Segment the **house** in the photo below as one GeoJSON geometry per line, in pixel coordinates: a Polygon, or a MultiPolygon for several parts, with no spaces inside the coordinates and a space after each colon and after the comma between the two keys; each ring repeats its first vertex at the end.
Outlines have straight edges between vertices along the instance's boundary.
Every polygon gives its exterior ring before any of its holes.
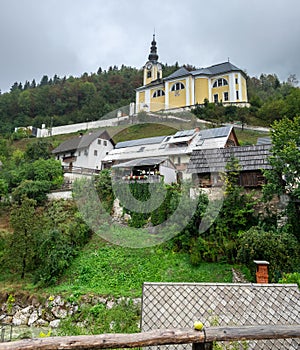
{"type": "Polygon", "coordinates": [[[193,181],[201,187],[206,187],[221,186],[220,174],[226,171],[226,165],[231,158],[237,159],[239,164],[239,184],[244,187],[261,187],[264,183],[264,179],[262,170],[271,169],[268,159],[270,152],[271,144],[263,144],[261,145],[224,148],[202,149],[195,149],[191,156],[187,171],[192,177],[193,181]]]}
{"type": "Polygon", "coordinates": [[[156,182],[173,183],[177,181],[176,174],[176,168],[172,162],[167,158],[143,158],[141,159],[136,159],[126,162],[112,166],[113,174],[115,180],[120,180],[129,182],[133,181],[144,182],[156,182]]]}
{"type": "MultiPolygon", "coordinates": [[[[146,282],[143,286],[141,331],[145,332],[160,329],[182,329],[187,328],[192,329],[195,320],[201,320],[205,327],[218,326],[247,326],[270,325],[291,325],[300,324],[300,292],[296,284],[217,283],[154,283],[146,282]]],[[[247,349],[271,349],[275,350],[284,349],[300,349],[300,339],[277,339],[275,340],[262,340],[248,341],[247,349]]],[[[178,344],[174,345],[151,347],[144,347],[148,350],[169,349],[179,350],[192,349],[192,344],[178,344]]],[[[245,349],[241,343],[239,348],[245,349]]]]}
{"type": "Polygon", "coordinates": [[[238,146],[238,141],[232,126],[227,126],[225,127],[203,130],[195,129],[178,131],[174,135],[146,138],[121,142],[116,144],[115,148],[108,153],[103,160],[104,167],[107,167],[127,161],[143,158],[147,158],[164,157],[169,159],[176,167],[179,178],[185,178],[187,167],[189,163],[191,155],[194,149],[203,149],[208,148],[238,146]]]}
{"type": "Polygon", "coordinates": [[[97,172],[101,170],[103,158],[114,148],[114,144],[110,136],[106,130],[100,129],[84,135],[81,134],[60,144],[57,148],[56,148],[51,152],[56,156],[56,160],[60,160],[65,172],[70,173],[84,174],[89,174],[97,172]]]}
{"type": "Polygon", "coordinates": [[[246,79],[246,74],[239,68],[234,65],[230,62],[224,62],[207,67],[190,71],[183,66],[167,77],[163,78],[162,69],[162,65],[158,61],[157,47],[154,34],[151,44],[150,53],[147,61],[143,68],[143,86],[136,89],[136,113],[143,111],[149,112],[182,108],[192,107],[198,104],[202,105],[206,101],[213,103],[233,104],[241,106],[248,106],[246,79]]]}

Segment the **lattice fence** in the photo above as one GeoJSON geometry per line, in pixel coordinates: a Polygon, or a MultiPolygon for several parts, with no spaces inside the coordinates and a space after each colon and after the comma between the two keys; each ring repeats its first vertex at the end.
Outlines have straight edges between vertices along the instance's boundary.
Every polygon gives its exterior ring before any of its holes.
{"type": "MultiPolygon", "coordinates": [[[[297,285],[268,284],[264,285],[258,284],[222,284],[182,283],[175,284],[171,283],[144,283],[143,289],[141,331],[169,328],[192,328],[195,320],[200,319],[206,327],[213,326],[269,325],[287,325],[300,324],[300,293],[297,285]]],[[[249,341],[247,349],[273,349],[300,349],[300,339],[285,339],[283,340],[269,340],[249,341]]],[[[173,345],[156,347],[160,349],[172,349],[176,350],[191,349],[191,344],[173,345]]]]}

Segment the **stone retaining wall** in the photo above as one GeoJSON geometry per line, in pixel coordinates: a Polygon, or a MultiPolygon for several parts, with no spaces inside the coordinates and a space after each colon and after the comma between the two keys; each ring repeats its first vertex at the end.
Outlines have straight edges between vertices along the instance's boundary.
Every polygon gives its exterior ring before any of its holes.
{"type": "Polygon", "coordinates": [[[82,296],[75,301],[71,300],[76,298],[72,296],[65,298],[59,295],[53,296],[48,296],[45,300],[41,301],[34,297],[30,297],[22,295],[17,296],[11,295],[0,295],[0,324],[12,325],[15,326],[44,327],[57,328],[61,320],[76,313],[80,308],[86,305],[94,305],[101,304],[105,305],[107,309],[110,309],[122,302],[127,302],[131,301],[136,305],[140,305],[142,299],[138,298],[134,299],[128,298],[118,298],[106,297],[95,295],[86,295],[82,296]]]}

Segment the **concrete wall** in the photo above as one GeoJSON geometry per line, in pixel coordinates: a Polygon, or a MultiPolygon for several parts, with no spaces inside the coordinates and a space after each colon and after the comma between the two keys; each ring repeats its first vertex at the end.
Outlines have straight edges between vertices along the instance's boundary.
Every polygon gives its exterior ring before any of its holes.
{"type": "Polygon", "coordinates": [[[37,128],[37,133],[36,137],[45,137],[63,134],[73,133],[82,130],[94,129],[103,127],[114,126],[118,125],[119,123],[129,119],[129,116],[120,116],[120,117],[102,120],[86,122],[85,123],[81,123],[66,125],[55,127],[49,128],[45,128],[45,126],[42,127],[42,129],[37,128]]]}
{"type": "Polygon", "coordinates": [[[48,200],[58,200],[62,199],[66,200],[68,199],[72,199],[72,190],[60,190],[62,191],[57,191],[49,193],[47,196],[48,200]]]}

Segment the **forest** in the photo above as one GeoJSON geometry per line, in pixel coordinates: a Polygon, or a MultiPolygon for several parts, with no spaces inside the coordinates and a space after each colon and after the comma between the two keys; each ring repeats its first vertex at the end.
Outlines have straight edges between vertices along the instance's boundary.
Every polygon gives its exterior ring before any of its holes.
{"type": "MultiPolygon", "coordinates": [[[[10,136],[16,127],[29,126],[40,127],[44,124],[48,127],[91,121],[100,119],[110,112],[120,107],[128,105],[135,100],[135,88],[142,86],[142,69],[133,68],[122,65],[121,67],[111,66],[108,70],[104,70],[100,67],[96,73],[83,73],[81,77],[60,77],[56,75],[52,77],[44,75],[38,83],[34,80],[23,82],[15,82],[9,92],[0,94],[0,135],[10,136]]],[[[260,77],[247,77],[248,98],[251,108],[237,108],[233,106],[224,107],[221,103],[217,105],[206,103],[194,111],[198,117],[215,121],[219,123],[234,121],[250,124],[268,126],[273,122],[285,116],[292,118],[300,113],[300,90],[297,86],[298,82],[297,78],[294,74],[290,75],[286,82],[280,82],[276,74],[261,74],[260,77]]],[[[177,63],[173,65],[163,64],[163,76],[167,76],[179,68],[177,63]]],[[[184,65],[189,69],[195,68],[188,65],[184,65]]]]}

